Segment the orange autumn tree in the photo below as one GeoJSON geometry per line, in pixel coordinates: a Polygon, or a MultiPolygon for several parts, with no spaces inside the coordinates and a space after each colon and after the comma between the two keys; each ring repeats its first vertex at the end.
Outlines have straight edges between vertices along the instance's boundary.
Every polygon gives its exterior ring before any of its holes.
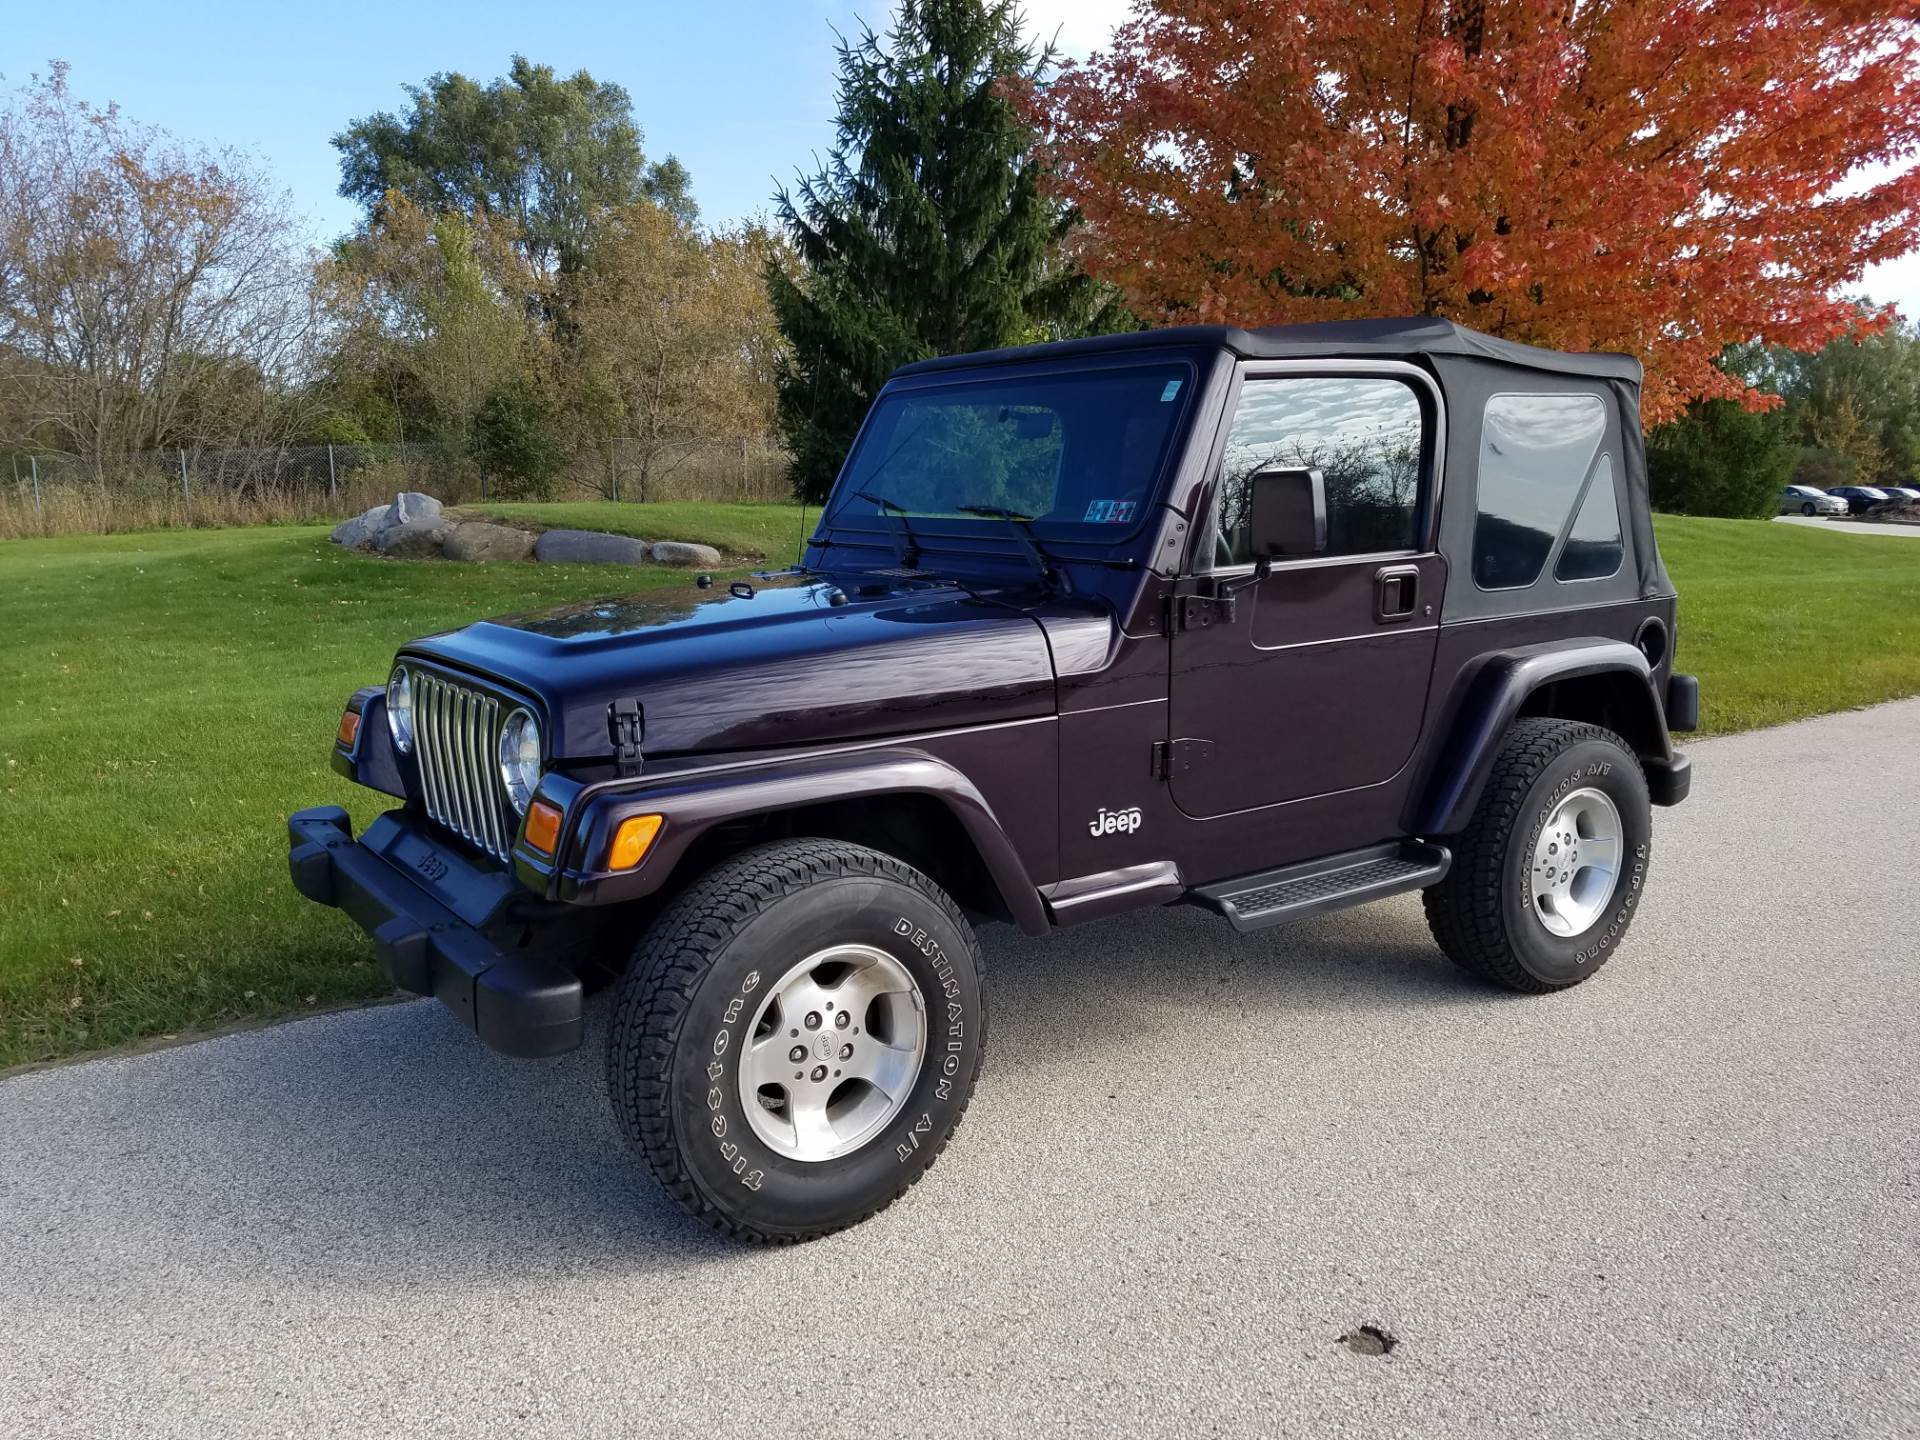
{"type": "Polygon", "coordinates": [[[1920,245],[1920,171],[1907,169],[1920,146],[1920,4],[1913,0],[1249,0],[1138,0],[1110,48],[1026,97],[1045,134],[1054,190],[1083,213],[1077,258],[1151,322],[1216,321],[1255,325],[1396,314],[1437,314],[1490,333],[1559,348],[1625,350],[1647,362],[1647,421],[1672,417],[1693,396],[1772,402],[1713,364],[1728,344],[1752,339],[1809,351],[1861,322],[1840,293],[1871,265],[1920,245]]]}

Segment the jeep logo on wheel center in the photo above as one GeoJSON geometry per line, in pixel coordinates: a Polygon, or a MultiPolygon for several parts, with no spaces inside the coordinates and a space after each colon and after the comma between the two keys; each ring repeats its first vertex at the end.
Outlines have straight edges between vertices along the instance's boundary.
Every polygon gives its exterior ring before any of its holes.
{"type": "Polygon", "coordinates": [[[289,818],[292,883],[361,923],[397,988],[442,997],[485,1042],[513,1056],[553,1056],[583,1043],[587,984],[616,976],[606,1075],[623,1134],[686,1207],[731,1235],[765,1243],[804,1240],[862,1220],[897,1198],[948,1144],[979,1074],[987,1025],[977,925],[1008,921],[1032,936],[1176,901],[1212,910],[1241,932],[1417,891],[1440,949],[1466,969],[1523,993],[1562,990],[1617,962],[1647,879],[1652,809],[1685,799],[1691,771],[1668,733],[1696,723],[1698,684],[1673,670],[1677,602],[1651,530],[1636,359],[1548,352],[1421,318],[1250,330],[1194,326],[919,362],[894,373],[873,402],[797,566],[498,619],[404,644],[386,685],[359,690],[331,754],[335,770],[395,800],[357,841],[346,809],[305,809],[289,818]]]}

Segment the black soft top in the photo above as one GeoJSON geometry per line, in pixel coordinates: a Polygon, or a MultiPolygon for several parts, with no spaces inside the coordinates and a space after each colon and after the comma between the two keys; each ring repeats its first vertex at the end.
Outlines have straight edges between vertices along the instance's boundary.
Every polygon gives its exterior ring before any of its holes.
{"type": "Polygon", "coordinates": [[[1216,325],[1176,327],[934,358],[903,366],[896,374],[914,374],[980,365],[1174,347],[1224,349],[1244,359],[1279,359],[1345,357],[1390,358],[1417,354],[1467,357],[1557,374],[1625,381],[1638,387],[1643,369],[1634,357],[1606,352],[1563,353],[1490,336],[1434,316],[1336,321],[1255,329],[1216,325]]]}

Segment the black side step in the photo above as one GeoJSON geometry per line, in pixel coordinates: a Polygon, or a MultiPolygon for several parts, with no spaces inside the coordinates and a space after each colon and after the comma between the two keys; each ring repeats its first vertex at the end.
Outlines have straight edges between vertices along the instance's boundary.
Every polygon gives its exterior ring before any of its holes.
{"type": "Polygon", "coordinates": [[[1445,846],[1409,840],[1387,843],[1194,888],[1186,898],[1224,915],[1239,932],[1253,931],[1429,886],[1444,878],[1453,858],[1445,846]]]}

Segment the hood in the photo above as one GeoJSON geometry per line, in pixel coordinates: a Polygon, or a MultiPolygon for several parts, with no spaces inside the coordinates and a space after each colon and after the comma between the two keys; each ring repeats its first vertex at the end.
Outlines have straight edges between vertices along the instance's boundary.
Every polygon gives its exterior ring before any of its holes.
{"type": "Polygon", "coordinates": [[[1118,631],[1101,602],[1045,602],[1008,592],[985,599],[949,583],[807,573],[760,577],[733,585],[644,592],[485,621],[408,645],[404,651],[486,676],[530,695],[545,709],[553,758],[581,760],[609,757],[608,706],[617,699],[636,699],[642,707],[645,756],[656,756],[861,739],[1051,715],[1055,712],[1056,648],[1068,671],[1103,662],[1118,631]]]}

